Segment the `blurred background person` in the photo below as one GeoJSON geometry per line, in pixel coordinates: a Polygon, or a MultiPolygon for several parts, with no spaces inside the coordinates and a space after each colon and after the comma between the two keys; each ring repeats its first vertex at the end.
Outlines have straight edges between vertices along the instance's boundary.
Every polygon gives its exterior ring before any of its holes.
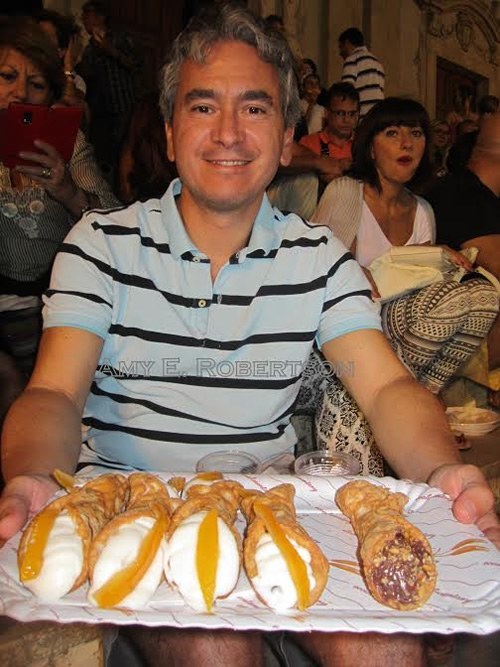
{"type": "Polygon", "coordinates": [[[135,84],[134,80],[140,65],[135,44],[127,34],[112,29],[109,25],[109,16],[105,3],[98,0],[91,0],[82,6],[82,22],[90,38],[81,58],[80,71],[87,84],[87,100],[91,111],[90,138],[95,150],[97,160],[110,182],[114,179],[117,158],[130,118],[136,99],[135,84]]]}

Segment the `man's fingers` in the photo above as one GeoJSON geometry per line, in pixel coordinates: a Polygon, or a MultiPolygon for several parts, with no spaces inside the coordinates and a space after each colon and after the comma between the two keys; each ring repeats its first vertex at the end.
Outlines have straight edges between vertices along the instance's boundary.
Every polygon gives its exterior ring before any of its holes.
{"type": "Polygon", "coordinates": [[[11,538],[14,534],[20,530],[27,520],[29,512],[29,504],[27,500],[21,496],[17,495],[5,496],[0,505],[0,541],[2,542],[11,538]]]}

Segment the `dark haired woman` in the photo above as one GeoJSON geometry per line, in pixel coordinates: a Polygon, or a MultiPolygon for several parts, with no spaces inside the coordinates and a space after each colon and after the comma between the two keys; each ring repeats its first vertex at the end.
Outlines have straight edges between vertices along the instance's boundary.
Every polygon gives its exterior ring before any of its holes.
{"type": "MultiPolygon", "coordinates": [[[[409,187],[427,178],[431,167],[429,157],[430,124],[427,112],[417,101],[401,98],[388,98],[372,108],[359,126],[353,148],[353,164],[351,175],[331,182],[324,192],[313,218],[315,222],[328,225],[359,261],[372,285],[373,294],[376,298],[379,293],[367,267],[377,258],[394,246],[434,244],[435,238],[435,223],[432,209],[426,201],[412,193],[409,187]]],[[[485,338],[498,310],[498,298],[495,288],[488,282],[478,278],[473,278],[464,283],[449,281],[438,282],[384,304],[381,311],[384,330],[402,360],[414,373],[417,379],[434,393],[438,393],[458,369],[475,351],[485,338]]],[[[470,263],[460,253],[446,249],[453,262],[467,269],[471,269],[470,263]]]]}

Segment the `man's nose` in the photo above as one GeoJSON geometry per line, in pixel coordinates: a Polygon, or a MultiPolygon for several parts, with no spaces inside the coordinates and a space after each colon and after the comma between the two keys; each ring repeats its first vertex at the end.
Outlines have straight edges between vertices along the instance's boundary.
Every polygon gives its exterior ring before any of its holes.
{"type": "Polygon", "coordinates": [[[243,137],[242,119],[240,117],[237,110],[230,108],[220,110],[213,132],[213,139],[217,142],[222,144],[225,146],[231,146],[241,141],[243,137]]]}

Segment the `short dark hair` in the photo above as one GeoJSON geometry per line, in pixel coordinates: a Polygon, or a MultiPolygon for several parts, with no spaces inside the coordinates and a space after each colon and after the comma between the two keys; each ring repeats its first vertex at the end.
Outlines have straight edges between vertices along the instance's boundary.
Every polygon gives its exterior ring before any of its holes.
{"type": "Polygon", "coordinates": [[[364,46],[365,42],[364,37],[361,31],[354,27],[350,27],[341,33],[338,39],[339,43],[342,43],[348,41],[354,46],[364,46]]]}
{"type": "Polygon", "coordinates": [[[50,23],[54,26],[57,36],[58,45],[60,49],[67,49],[72,36],[78,34],[79,30],[75,22],[72,17],[63,15],[53,10],[44,9],[35,14],[35,19],[38,23],[45,22],[50,23]]]}
{"type": "Polygon", "coordinates": [[[37,67],[46,80],[51,93],[52,102],[56,101],[61,97],[66,81],[62,65],[55,47],[48,36],[33,19],[21,16],[0,18],[0,52],[12,49],[20,53],[37,67]]]}
{"type": "Polygon", "coordinates": [[[352,84],[345,82],[335,82],[328,90],[326,102],[328,107],[329,107],[334,97],[338,97],[343,100],[350,100],[354,102],[359,106],[360,100],[359,94],[352,84]]]}
{"type": "Polygon", "coordinates": [[[371,150],[374,137],[388,127],[392,126],[421,127],[426,140],[425,150],[419,165],[412,179],[408,184],[409,186],[424,182],[429,178],[432,170],[430,155],[430,120],[426,110],[418,101],[408,98],[390,97],[379,102],[370,109],[357,128],[353,145],[353,164],[350,171],[350,175],[380,190],[380,183],[371,150]]]}
{"type": "Polygon", "coordinates": [[[494,113],[498,111],[499,105],[499,98],[493,95],[487,95],[482,97],[479,101],[478,106],[478,111],[481,116],[487,113],[494,113]]]}

